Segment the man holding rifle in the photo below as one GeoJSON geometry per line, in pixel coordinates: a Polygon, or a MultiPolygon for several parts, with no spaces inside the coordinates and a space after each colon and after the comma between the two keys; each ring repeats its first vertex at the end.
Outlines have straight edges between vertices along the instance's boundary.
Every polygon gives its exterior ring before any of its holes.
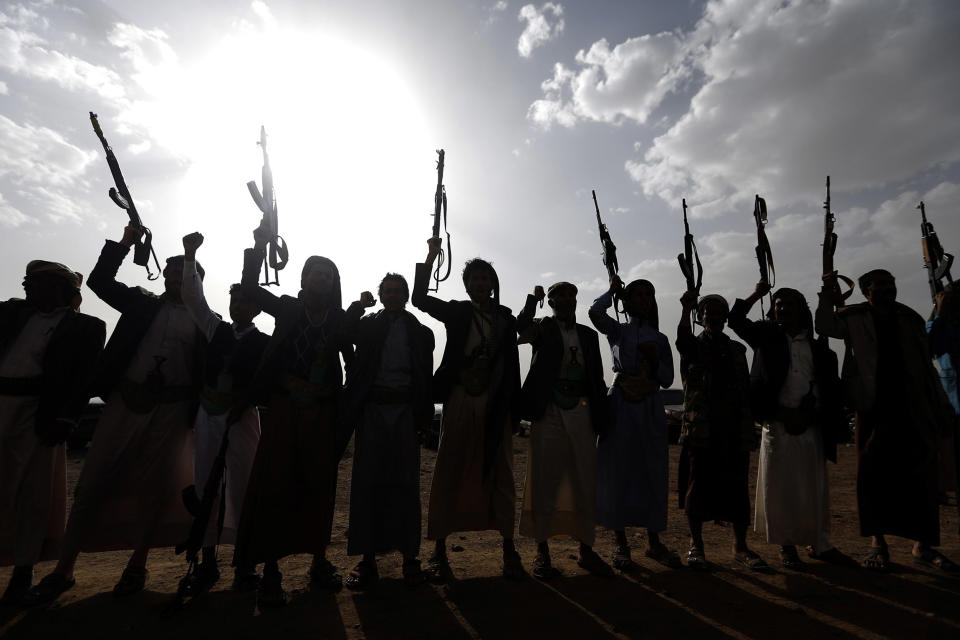
{"type": "Polygon", "coordinates": [[[163,271],[165,290],[160,297],[138,287],[129,287],[115,280],[121,263],[144,230],[128,224],[120,242],[107,241],[88,281],[92,291],[122,314],[100,360],[94,392],[106,402],[78,481],[60,558],[54,571],[30,591],[31,602],[47,602],[74,585],[73,569],[80,551],[134,550],[113,593],[118,596],[128,596],[143,590],[147,579],[146,560],[150,547],[173,546],[185,537],[192,521],[180,498],[180,490],[193,480],[193,444],[191,428],[195,415],[203,359],[202,339],[181,299],[183,256],[169,258],[163,271]]]}
{"type": "MultiPolygon", "coordinates": [[[[208,590],[219,578],[215,547],[218,543],[235,544],[236,530],[260,434],[259,414],[256,407],[249,399],[249,387],[269,337],[257,329],[252,321],[262,310],[245,296],[237,283],[231,286],[229,312],[232,323],[225,322],[209,308],[204,295],[202,281],[197,269],[196,252],[203,242],[202,234],[193,233],[183,237],[184,252],[182,298],[188,312],[206,340],[206,353],[203,386],[194,425],[196,437],[195,488],[191,502],[199,506],[206,491],[220,492],[220,486],[206,486],[224,437],[228,439],[225,466],[218,474],[227,491],[210,505],[218,505],[222,519],[212,510],[193,514],[197,518],[204,517],[205,536],[193,543],[202,545],[202,561],[188,576],[182,590],[193,596],[208,590]]],[[[236,568],[234,586],[242,590],[256,585],[256,575],[252,566],[236,568]]]]}
{"type": "Polygon", "coordinates": [[[844,340],[847,348],[843,376],[847,383],[847,403],[856,410],[856,441],[858,454],[857,491],[861,535],[871,537],[871,545],[862,565],[872,570],[887,570],[891,561],[885,535],[895,535],[915,541],[912,554],[916,563],[953,573],[958,567],[934,548],[940,541],[937,467],[938,439],[952,428],[953,412],[932,362],[923,320],[916,312],[896,301],[897,291],[894,276],[884,269],[874,269],[860,277],[858,284],[868,302],[839,308],[842,299],[836,279],[826,276],[816,314],[816,329],[822,334],[844,340]]]}
{"type": "Polygon", "coordinates": [[[442,427],[429,504],[427,537],[435,541],[435,549],[428,562],[427,572],[434,581],[449,582],[452,578],[445,545],[447,535],[460,531],[497,530],[503,537],[503,576],[512,579],[520,579],[526,574],[514,545],[515,492],[512,468],[512,426],[519,418],[520,377],[515,318],[509,309],[499,304],[499,282],[492,264],[478,258],[468,261],[461,275],[469,301],[444,301],[427,294],[432,266],[440,252],[440,238],[434,237],[428,241],[429,249],[425,262],[417,264],[412,299],[413,305],[445,324],[447,338],[444,354],[433,379],[434,400],[444,402],[442,427]]]}

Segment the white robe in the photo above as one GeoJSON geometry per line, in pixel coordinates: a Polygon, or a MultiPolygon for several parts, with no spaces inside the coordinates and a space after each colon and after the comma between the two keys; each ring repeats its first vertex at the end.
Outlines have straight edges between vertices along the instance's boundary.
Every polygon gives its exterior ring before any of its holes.
{"type": "MultiPolygon", "coordinates": [[[[66,496],[65,461],[65,444],[49,447],[43,444],[35,434],[35,422],[39,404],[38,396],[16,396],[0,395],[0,565],[26,566],[57,557],[64,528],[66,496]]],[[[64,315],[65,310],[57,310],[50,313],[35,312],[28,320],[7,352],[0,357],[0,376],[15,378],[30,378],[42,375],[42,359],[50,338],[64,315]]]]}
{"type": "MultiPolygon", "coordinates": [[[[829,491],[821,430],[812,424],[802,435],[790,435],[780,421],[768,421],[763,424],[755,505],[755,531],[762,533],[768,542],[782,546],[795,545],[799,546],[812,545],[818,554],[831,549],[830,533],[829,491]]],[[[794,408],[798,407],[803,396],[808,393],[814,375],[812,350],[803,332],[792,339],[788,337],[790,352],[790,366],[778,400],[782,406],[794,408]]]]}

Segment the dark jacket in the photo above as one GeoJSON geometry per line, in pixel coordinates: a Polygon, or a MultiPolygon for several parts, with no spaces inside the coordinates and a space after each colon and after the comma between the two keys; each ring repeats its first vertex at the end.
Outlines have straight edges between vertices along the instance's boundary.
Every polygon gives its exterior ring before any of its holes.
{"type": "Polygon", "coordinates": [[[234,395],[234,406],[241,404],[248,407],[250,403],[248,395],[257,369],[270,337],[255,327],[240,337],[236,337],[233,327],[230,323],[221,320],[206,348],[206,355],[204,365],[204,383],[207,388],[218,389],[220,373],[229,373],[231,380],[230,392],[234,395]]]}
{"type": "MultiPolygon", "coordinates": [[[[505,420],[517,421],[520,416],[520,373],[518,349],[516,342],[516,322],[509,308],[499,305],[496,311],[501,322],[497,323],[498,335],[494,336],[494,341],[498,348],[491,362],[494,371],[500,368],[502,376],[491,379],[489,389],[484,442],[484,471],[489,473],[502,439],[502,428],[505,420]]],[[[471,301],[444,301],[427,294],[431,269],[424,263],[418,263],[416,267],[415,281],[411,299],[413,305],[444,324],[447,338],[441,362],[433,377],[433,401],[445,403],[455,385],[459,384],[461,370],[466,366],[465,347],[473,321],[474,307],[471,301]]]]}
{"type": "MultiPolygon", "coordinates": [[[[346,311],[344,336],[357,347],[352,365],[348,372],[345,390],[347,407],[346,413],[353,427],[361,420],[362,405],[379,372],[383,348],[389,328],[389,318],[384,310],[362,317],[363,307],[355,301],[346,311]]],[[[413,314],[403,310],[401,321],[405,324],[412,362],[412,385],[414,412],[414,423],[418,429],[428,429],[434,415],[432,388],[434,337],[432,331],[420,323],[413,314]]]]}
{"type": "MultiPolygon", "coordinates": [[[[528,295],[524,306],[517,318],[517,330],[523,340],[524,334],[533,330],[531,341],[533,352],[530,368],[521,388],[520,415],[525,420],[534,421],[542,418],[553,395],[556,380],[561,370],[564,347],[560,326],[553,316],[535,319],[536,297],[528,295]]],[[[595,433],[604,434],[610,419],[609,407],[597,332],[578,322],[576,328],[586,370],[586,396],[590,405],[591,423],[595,433]]]]}
{"type": "MultiPolygon", "coordinates": [[[[790,361],[790,347],[786,332],[777,323],[765,321],[751,321],[747,317],[748,306],[744,300],[737,298],[728,318],[728,326],[754,350],[754,361],[751,373],[751,403],[755,420],[762,421],[772,419],[777,415],[779,393],[786,379],[790,361]]],[[[817,425],[821,429],[826,457],[835,462],[837,438],[846,428],[842,389],[838,372],[838,358],[824,341],[814,340],[812,332],[808,332],[813,358],[815,380],[820,395],[817,410],[817,425]]]]}
{"type": "MultiPolygon", "coordinates": [[[[277,296],[257,284],[263,256],[252,249],[245,249],[244,254],[244,264],[241,285],[244,296],[255,303],[265,312],[275,318],[275,328],[265,348],[260,362],[254,375],[250,392],[251,398],[259,404],[268,404],[272,391],[276,390],[290,363],[285,361],[286,348],[291,337],[305,314],[304,304],[297,298],[285,295],[277,296]]],[[[339,401],[343,380],[343,370],[340,360],[341,355],[349,368],[353,354],[353,347],[344,339],[342,327],[344,312],[341,308],[330,308],[326,321],[327,344],[338,356],[325,359],[326,366],[330,368],[325,377],[335,388],[335,401],[339,401]]]]}
{"type": "MultiPolygon", "coordinates": [[[[39,425],[57,420],[64,420],[76,423],[89,400],[94,371],[104,345],[106,328],[104,322],[98,318],[69,309],[56,327],[43,354],[41,390],[36,420],[39,425]]],[[[0,354],[4,353],[14,341],[36,308],[25,300],[13,299],[0,303],[0,354]]]]}
{"type": "MultiPolygon", "coordinates": [[[[106,400],[131,362],[141,341],[165,301],[164,296],[158,296],[142,288],[124,285],[116,280],[118,270],[130,248],[107,239],[98,260],[87,281],[89,287],[101,300],[122,314],[104,350],[96,372],[93,393],[106,400]]],[[[192,383],[197,393],[201,387],[204,355],[204,339],[198,328],[192,368],[192,383]]]]}

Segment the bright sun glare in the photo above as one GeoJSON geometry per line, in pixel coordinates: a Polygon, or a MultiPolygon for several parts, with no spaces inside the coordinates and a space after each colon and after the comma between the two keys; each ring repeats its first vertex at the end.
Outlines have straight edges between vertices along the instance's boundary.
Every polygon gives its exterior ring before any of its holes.
{"type": "MultiPolygon", "coordinates": [[[[301,265],[309,254],[327,255],[337,262],[343,275],[344,303],[354,300],[361,289],[372,289],[387,270],[403,270],[410,278],[414,256],[419,257],[430,226],[436,145],[417,100],[395,67],[383,57],[346,40],[321,31],[309,32],[270,26],[264,29],[247,25],[221,38],[194,65],[181,65],[160,103],[149,106],[163,113],[143,114],[160,127],[152,133],[189,160],[189,168],[176,195],[180,227],[190,225],[209,236],[206,259],[220,259],[234,268],[241,247],[248,246],[260,214],[246,192],[245,181],[255,179],[260,185],[261,151],[256,144],[261,123],[266,126],[277,195],[281,231],[291,249],[291,263],[281,277],[284,292],[295,293],[301,265]]],[[[238,272],[221,274],[224,283],[238,279],[238,272]]]]}

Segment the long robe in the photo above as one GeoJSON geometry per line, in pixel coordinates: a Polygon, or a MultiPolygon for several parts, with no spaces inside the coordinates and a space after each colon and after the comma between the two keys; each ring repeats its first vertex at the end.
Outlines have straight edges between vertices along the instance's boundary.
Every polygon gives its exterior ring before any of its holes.
{"type": "Polygon", "coordinates": [[[95,430],[77,485],[63,544],[63,554],[68,556],[79,552],[171,546],[184,541],[193,518],[182,504],[181,490],[194,481],[194,441],[192,428],[196,405],[192,396],[194,351],[197,347],[197,332],[185,307],[165,302],[149,326],[130,362],[123,378],[135,382],[147,380],[155,369],[162,371],[166,387],[183,389],[187,397],[159,403],[151,408],[131,407],[118,388],[109,395],[95,430]]]}
{"type": "MultiPolygon", "coordinates": [[[[39,395],[6,395],[0,392],[0,565],[26,566],[57,557],[63,534],[66,501],[65,446],[61,444],[51,447],[41,442],[34,431],[40,404],[39,395]]],[[[17,336],[16,341],[0,359],[0,376],[7,378],[22,378],[39,377],[42,373],[43,354],[54,330],[64,316],[64,310],[48,313],[34,312],[17,336]]]]}
{"type": "MultiPolygon", "coordinates": [[[[658,533],[666,529],[668,488],[668,434],[662,394],[658,391],[637,402],[629,402],[615,384],[609,391],[613,419],[606,436],[598,440],[597,523],[618,532],[628,526],[641,526],[658,533]]],[[[619,323],[605,312],[613,303],[611,295],[606,293],[595,300],[590,310],[590,317],[596,328],[607,337],[613,353],[614,371],[637,376],[641,367],[646,367],[661,388],[670,387],[674,376],[672,354],[666,335],[632,317],[628,323],[619,323]],[[638,346],[643,343],[653,343],[656,347],[658,362],[645,363],[638,346]]]]}
{"type": "MultiPolygon", "coordinates": [[[[430,494],[427,537],[435,541],[457,531],[498,530],[504,537],[512,538],[515,518],[515,489],[512,471],[512,431],[509,418],[502,421],[502,436],[493,458],[490,472],[484,476],[484,441],[489,389],[475,396],[468,393],[462,384],[455,384],[444,405],[440,439],[430,494]]],[[[475,325],[471,325],[465,346],[465,353],[470,353],[480,345],[480,335],[475,325]]],[[[494,372],[491,377],[495,379],[502,374],[494,372]]]]}

